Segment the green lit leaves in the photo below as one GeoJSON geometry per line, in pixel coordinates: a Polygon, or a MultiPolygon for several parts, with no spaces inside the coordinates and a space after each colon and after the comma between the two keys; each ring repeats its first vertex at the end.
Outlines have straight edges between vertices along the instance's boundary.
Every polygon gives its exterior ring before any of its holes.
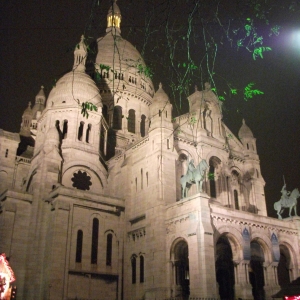
{"type": "Polygon", "coordinates": [[[253,89],[253,86],[256,84],[252,82],[248,84],[244,89],[244,100],[247,101],[248,101],[248,100],[253,98],[253,96],[257,95],[261,95],[265,93],[257,89],[253,89]]]}
{"type": "Polygon", "coordinates": [[[151,79],[153,76],[153,72],[150,67],[144,65],[140,63],[137,65],[138,73],[141,74],[142,74],[151,79]]]}
{"type": "Polygon", "coordinates": [[[208,174],[208,180],[213,181],[214,181],[215,177],[214,173],[210,172],[208,174]]]}
{"type": "Polygon", "coordinates": [[[89,116],[88,110],[89,111],[96,111],[98,110],[97,106],[90,102],[82,102],[81,105],[81,113],[83,116],[84,117],[88,118],[89,116]]]}
{"type": "Polygon", "coordinates": [[[278,36],[280,32],[279,32],[281,28],[281,26],[277,25],[273,26],[270,30],[269,37],[271,37],[273,35],[278,36]]]}
{"type": "Polygon", "coordinates": [[[253,59],[256,60],[257,57],[263,58],[263,52],[271,51],[273,49],[269,47],[257,47],[259,48],[255,48],[252,55],[253,55],[253,59]]]}
{"type": "Polygon", "coordinates": [[[178,68],[182,67],[182,68],[190,70],[195,70],[199,68],[192,62],[187,63],[185,62],[181,63],[179,62],[177,66],[178,66],[178,68]]]}

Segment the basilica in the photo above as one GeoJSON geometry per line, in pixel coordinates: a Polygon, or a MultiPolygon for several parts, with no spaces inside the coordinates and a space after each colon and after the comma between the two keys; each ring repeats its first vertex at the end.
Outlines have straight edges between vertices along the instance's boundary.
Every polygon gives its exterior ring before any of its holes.
{"type": "Polygon", "coordinates": [[[237,136],[224,124],[219,100],[207,82],[202,90],[196,88],[188,98],[189,112],[174,118],[172,114],[172,105],[162,83],[158,87],[154,87],[143,59],[135,47],[121,36],[121,12],[115,1],[108,11],[106,33],[97,40],[98,49],[93,75],[86,72],[87,47],[83,35],[74,50],[74,63],[71,71],[60,78],[47,97],[42,87],[36,96],[34,104],[25,108],[19,134],[0,129],[0,253],[4,253],[14,273],[18,299],[146,300],[181,299],[269,299],[284,285],[299,277],[300,218],[294,216],[282,220],[268,217],[264,192],[264,181],[254,135],[244,120],[237,136]]]}

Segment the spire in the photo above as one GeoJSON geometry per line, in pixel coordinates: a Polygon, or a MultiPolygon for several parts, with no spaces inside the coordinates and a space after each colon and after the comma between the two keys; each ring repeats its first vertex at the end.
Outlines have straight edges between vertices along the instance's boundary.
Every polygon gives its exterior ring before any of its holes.
{"type": "Polygon", "coordinates": [[[31,124],[32,116],[31,101],[30,103],[29,101],[28,106],[25,110],[22,116],[22,121],[20,131],[20,135],[25,136],[30,136],[30,128],[31,124]]]}
{"type": "Polygon", "coordinates": [[[116,5],[117,0],[113,0],[112,6],[110,8],[108,12],[107,19],[107,27],[106,32],[110,32],[113,29],[115,29],[115,33],[119,35],[120,35],[121,31],[120,29],[121,19],[121,12],[117,4],[116,5]]]}
{"type": "Polygon", "coordinates": [[[85,70],[85,65],[87,54],[87,48],[84,42],[84,35],[82,35],[79,44],[76,45],[74,52],[74,60],[73,71],[84,72],[85,70]]]}
{"type": "Polygon", "coordinates": [[[37,95],[36,96],[35,100],[35,104],[40,104],[44,105],[45,103],[46,97],[44,91],[44,86],[41,86],[41,88],[37,95]]]}

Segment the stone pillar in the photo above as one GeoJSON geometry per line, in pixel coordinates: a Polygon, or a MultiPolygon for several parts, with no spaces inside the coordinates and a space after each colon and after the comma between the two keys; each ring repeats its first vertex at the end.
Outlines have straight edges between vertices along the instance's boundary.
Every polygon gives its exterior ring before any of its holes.
{"type": "Polygon", "coordinates": [[[266,299],[268,299],[280,289],[280,286],[278,285],[277,270],[278,263],[275,262],[271,263],[264,262],[263,265],[264,275],[265,285],[264,287],[266,299]]]}
{"type": "Polygon", "coordinates": [[[246,260],[241,260],[243,261],[234,261],[235,279],[235,298],[250,299],[252,299],[252,287],[249,280],[249,270],[248,270],[250,261],[246,260]]]}

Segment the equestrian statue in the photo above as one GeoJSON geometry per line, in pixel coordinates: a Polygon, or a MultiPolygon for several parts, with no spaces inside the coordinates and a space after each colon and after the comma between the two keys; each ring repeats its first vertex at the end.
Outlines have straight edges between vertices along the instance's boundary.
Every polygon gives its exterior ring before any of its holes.
{"type": "Polygon", "coordinates": [[[204,179],[205,172],[208,167],[208,165],[205,159],[202,159],[200,163],[195,168],[193,159],[190,161],[188,161],[188,166],[187,173],[181,177],[180,181],[182,188],[182,198],[188,197],[187,196],[188,192],[192,184],[196,184],[197,189],[197,193],[202,192],[202,187],[204,179]]]}
{"type": "Polygon", "coordinates": [[[280,200],[274,203],[274,209],[277,211],[278,219],[282,219],[281,213],[283,212],[285,208],[289,208],[289,217],[291,217],[291,214],[293,207],[294,209],[295,216],[299,216],[297,214],[297,199],[299,198],[300,194],[298,189],[297,188],[290,192],[286,190],[286,185],[284,181],[284,185],[281,191],[282,195],[280,200]]]}

